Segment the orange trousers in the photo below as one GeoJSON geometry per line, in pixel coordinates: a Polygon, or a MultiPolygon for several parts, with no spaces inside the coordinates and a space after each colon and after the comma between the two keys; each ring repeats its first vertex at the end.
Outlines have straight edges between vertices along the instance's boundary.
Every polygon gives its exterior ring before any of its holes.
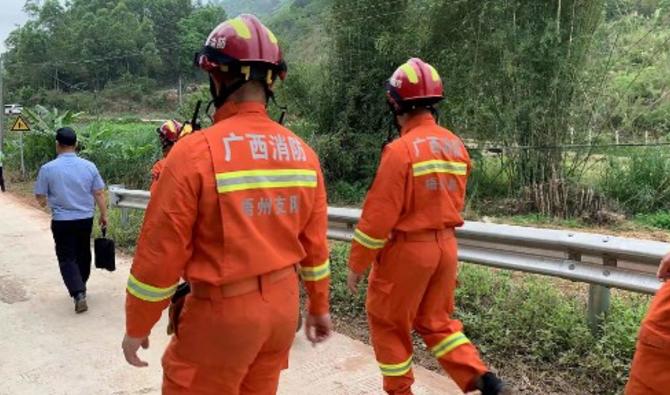
{"type": "Polygon", "coordinates": [[[626,387],[625,395],[664,395],[670,393],[670,328],[670,324],[666,320],[664,329],[656,324],[656,320],[668,319],[663,314],[663,309],[668,309],[663,304],[670,300],[670,283],[668,281],[656,295],[639,333],[635,354],[632,364],[629,381],[626,387]]]}
{"type": "Polygon", "coordinates": [[[388,394],[399,395],[412,394],[411,389],[414,380],[411,368],[413,349],[411,333],[412,328],[419,334],[444,369],[464,391],[473,390],[475,379],[488,371],[476,349],[462,332],[462,322],[451,318],[454,311],[454,297],[457,275],[457,245],[453,230],[449,229],[441,232],[426,232],[395,235],[382,252],[369,277],[369,288],[366,302],[372,342],[378,363],[384,377],[384,389],[388,394]]]}
{"type": "Polygon", "coordinates": [[[180,319],[178,333],[173,337],[162,359],[164,373],[162,394],[233,395],[267,395],[276,393],[281,370],[288,368],[288,355],[295,336],[298,317],[298,283],[297,274],[293,273],[273,283],[260,283],[260,290],[234,297],[224,298],[200,299],[188,294],[180,319]]]}

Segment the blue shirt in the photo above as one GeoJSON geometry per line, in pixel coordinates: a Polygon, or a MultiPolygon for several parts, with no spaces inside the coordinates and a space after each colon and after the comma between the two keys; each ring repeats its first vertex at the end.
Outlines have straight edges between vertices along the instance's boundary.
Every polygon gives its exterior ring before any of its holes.
{"type": "Polygon", "coordinates": [[[97,168],[92,162],[79,158],[73,153],[60,154],[56,159],[42,166],[39,172],[34,191],[35,195],[47,195],[48,205],[51,209],[54,220],[74,220],[92,218],[95,212],[94,192],[104,188],[104,183],[97,168]]]}

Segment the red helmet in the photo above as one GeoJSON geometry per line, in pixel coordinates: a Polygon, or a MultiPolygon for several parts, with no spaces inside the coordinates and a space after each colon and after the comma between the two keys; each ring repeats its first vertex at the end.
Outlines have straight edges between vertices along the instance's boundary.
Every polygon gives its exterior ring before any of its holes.
{"type": "Polygon", "coordinates": [[[387,82],[385,87],[388,101],[395,113],[403,113],[418,107],[427,106],[431,106],[444,99],[443,92],[443,85],[439,74],[435,68],[429,64],[418,58],[411,58],[404,64],[398,68],[387,82]]]}
{"type": "Polygon", "coordinates": [[[265,81],[270,86],[275,78],[279,77],[283,80],[286,74],[286,66],[276,37],[255,15],[243,14],[235,18],[228,20],[220,24],[211,32],[206,41],[203,50],[196,55],[195,62],[197,66],[210,73],[217,71],[226,72],[238,72],[244,75],[246,80],[256,80],[265,81]]]}
{"type": "Polygon", "coordinates": [[[163,147],[165,147],[173,144],[177,141],[182,130],[182,124],[175,120],[168,120],[159,127],[156,130],[161,140],[163,147]]]}

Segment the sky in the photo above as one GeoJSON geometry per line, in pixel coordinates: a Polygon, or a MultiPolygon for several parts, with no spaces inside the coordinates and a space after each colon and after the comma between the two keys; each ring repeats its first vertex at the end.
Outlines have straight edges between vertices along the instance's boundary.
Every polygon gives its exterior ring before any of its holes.
{"type": "Polygon", "coordinates": [[[0,7],[0,54],[6,50],[5,45],[5,41],[11,31],[15,29],[17,25],[22,25],[27,19],[27,15],[22,11],[25,0],[2,0],[2,4],[0,7]]]}

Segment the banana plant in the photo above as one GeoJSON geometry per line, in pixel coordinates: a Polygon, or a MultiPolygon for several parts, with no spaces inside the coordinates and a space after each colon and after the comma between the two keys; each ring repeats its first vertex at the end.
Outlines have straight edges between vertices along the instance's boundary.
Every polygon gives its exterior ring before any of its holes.
{"type": "Polygon", "coordinates": [[[54,134],[57,129],[74,123],[83,113],[81,112],[73,112],[69,110],[62,112],[55,108],[50,110],[45,107],[37,104],[33,109],[28,108],[24,109],[24,112],[32,123],[32,130],[37,133],[44,134],[54,134]]]}

